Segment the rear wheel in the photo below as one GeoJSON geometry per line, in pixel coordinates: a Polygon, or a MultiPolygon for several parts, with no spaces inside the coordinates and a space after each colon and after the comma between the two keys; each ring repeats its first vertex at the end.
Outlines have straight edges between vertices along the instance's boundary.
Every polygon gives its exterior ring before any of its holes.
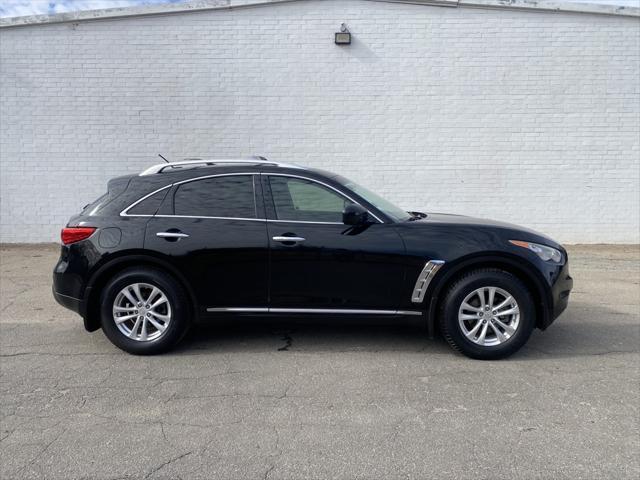
{"type": "Polygon", "coordinates": [[[499,359],[511,355],[524,345],[532,333],[535,323],[535,311],[530,293],[524,284],[515,276],[505,271],[494,269],[485,269],[469,272],[451,285],[446,294],[442,314],[440,318],[440,326],[445,338],[453,348],[472,358],[481,359],[499,359]]]}
{"type": "Polygon", "coordinates": [[[119,273],[106,284],[101,299],[101,318],[103,330],[109,339],[118,347],[130,353],[143,355],[161,353],[168,350],[181,340],[187,331],[189,323],[189,309],[186,295],[180,284],[164,272],[149,268],[132,268],[119,273]]]}

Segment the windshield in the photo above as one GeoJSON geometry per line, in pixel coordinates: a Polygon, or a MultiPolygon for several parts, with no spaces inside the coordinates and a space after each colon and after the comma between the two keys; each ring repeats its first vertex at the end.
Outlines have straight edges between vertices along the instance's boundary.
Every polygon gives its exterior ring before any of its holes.
{"type": "Polygon", "coordinates": [[[397,222],[401,222],[410,219],[412,215],[383,198],[377,194],[358,184],[343,177],[337,177],[336,180],[363,198],[378,209],[397,222]]]}

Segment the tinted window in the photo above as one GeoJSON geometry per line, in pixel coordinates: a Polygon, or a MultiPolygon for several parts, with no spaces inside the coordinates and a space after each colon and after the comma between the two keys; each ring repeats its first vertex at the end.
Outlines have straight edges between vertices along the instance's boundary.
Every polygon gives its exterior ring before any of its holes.
{"type": "Polygon", "coordinates": [[[328,222],[335,222],[342,223],[342,213],[348,200],[332,190],[312,181],[287,177],[270,176],[270,185],[277,219],[282,220],[328,222]]]}
{"type": "Polygon", "coordinates": [[[413,216],[401,208],[396,206],[387,200],[373,192],[343,177],[333,177],[336,180],[347,188],[360,196],[397,222],[406,221],[413,216]]]}
{"type": "Polygon", "coordinates": [[[109,196],[107,192],[100,197],[96,200],[88,204],[83,208],[82,213],[86,213],[89,215],[93,215],[109,200],[109,196]]]}
{"type": "Polygon", "coordinates": [[[167,188],[156,193],[145,199],[128,210],[126,214],[135,215],[155,215],[169,190],[168,188],[167,188]]]}
{"type": "Polygon", "coordinates": [[[175,215],[221,217],[256,218],[256,211],[254,193],[253,176],[249,175],[215,177],[186,183],[179,186],[174,195],[174,209],[175,215]]]}

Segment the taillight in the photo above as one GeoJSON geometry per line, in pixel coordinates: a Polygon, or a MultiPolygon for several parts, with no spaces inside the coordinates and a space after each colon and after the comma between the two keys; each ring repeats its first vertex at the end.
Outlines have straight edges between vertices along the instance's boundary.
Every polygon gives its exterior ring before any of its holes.
{"type": "Polygon", "coordinates": [[[64,227],[61,232],[61,239],[63,244],[66,245],[74,243],[85,239],[91,236],[95,232],[96,228],[94,227],[64,227]]]}

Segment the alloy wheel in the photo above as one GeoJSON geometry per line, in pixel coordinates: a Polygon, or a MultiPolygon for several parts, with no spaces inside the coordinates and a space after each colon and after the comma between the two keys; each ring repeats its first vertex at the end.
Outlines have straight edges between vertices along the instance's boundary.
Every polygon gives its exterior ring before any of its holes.
{"type": "Polygon", "coordinates": [[[514,336],[520,323],[520,309],[516,300],[510,293],[503,289],[491,285],[474,290],[465,297],[459,308],[458,315],[458,322],[462,332],[469,341],[481,346],[496,346],[504,343],[514,336]]]}
{"type": "Polygon", "coordinates": [[[145,283],[133,283],[125,287],[117,294],[113,304],[113,319],[119,331],[128,338],[141,342],[152,341],[161,337],[167,329],[172,319],[171,305],[165,293],[159,288],[153,285],[145,283]]]}

